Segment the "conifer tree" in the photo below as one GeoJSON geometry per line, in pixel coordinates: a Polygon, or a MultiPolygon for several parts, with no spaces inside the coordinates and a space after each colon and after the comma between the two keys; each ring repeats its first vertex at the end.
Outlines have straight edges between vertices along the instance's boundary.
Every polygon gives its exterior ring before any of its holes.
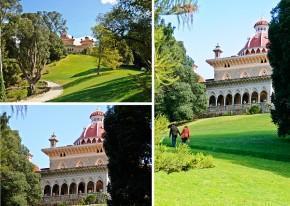
{"type": "Polygon", "coordinates": [[[273,81],[274,94],[272,96],[272,102],[274,103],[275,109],[271,111],[272,117],[273,122],[278,125],[278,135],[283,136],[290,135],[290,73],[290,0],[281,0],[277,7],[272,10],[272,20],[270,24],[269,31],[269,38],[270,42],[269,47],[270,50],[268,55],[269,57],[270,63],[273,69],[272,79],[273,81]]]}

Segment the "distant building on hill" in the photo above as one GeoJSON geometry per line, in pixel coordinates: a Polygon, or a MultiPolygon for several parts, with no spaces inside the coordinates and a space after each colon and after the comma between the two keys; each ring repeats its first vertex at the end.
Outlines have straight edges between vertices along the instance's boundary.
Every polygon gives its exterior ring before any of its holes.
{"type": "Polygon", "coordinates": [[[95,40],[91,39],[88,37],[87,36],[82,39],[79,41],[77,41],[74,37],[67,34],[68,33],[64,33],[62,34],[61,35],[61,39],[65,47],[66,48],[68,53],[82,53],[85,49],[93,47],[95,42],[93,41],[95,40]]]}
{"type": "Polygon", "coordinates": [[[269,43],[268,34],[269,23],[264,19],[258,20],[254,26],[256,31],[255,35],[248,39],[244,47],[239,51],[237,55],[229,57],[221,57],[222,50],[218,44],[214,50],[213,49],[215,55],[213,59],[206,60],[206,62],[214,68],[214,79],[207,79],[205,83],[207,91],[208,101],[208,112],[211,113],[242,113],[248,110],[253,105],[258,105],[265,112],[269,111],[269,106],[271,102],[270,97],[273,91],[272,86],[272,81],[271,77],[272,71],[267,55],[268,50],[267,45],[269,43]]]}
{"type": "Polygon", "coordinates": [[[50,138],[50,148],[41,149],[49,157],[50,163],[50,168],[45,168],[40,170],[41,178],[41,186],[43,197],[42,205],[56,205],[65,202],[71,204],[76,204],[83,198],[90,194],[95,194],[100,197],[104,195],[107,191],[108,180],[108,169],[107,167],[108,159],[105,153],[103,145],[104,135],[104,127],[103,123],[104,119],[104,113],[101,111],[95,111],[90,116],[91,122],[82,132],[79,138],[75,141],[73,145],[70,145],[58,147],[56,145],[58,141],[57,137],[53,134],[50,138]]]}

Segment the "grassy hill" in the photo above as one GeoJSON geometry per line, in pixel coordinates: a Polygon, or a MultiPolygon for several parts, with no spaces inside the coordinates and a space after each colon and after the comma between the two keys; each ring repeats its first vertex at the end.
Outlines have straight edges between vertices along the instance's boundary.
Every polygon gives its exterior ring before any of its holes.
{"type": "Polygon", "coordinates": [[[101,69],[101,74],[97,76],[96,69],[97,63],[95,57],[83,55],[69,55],[57,63],[53,63],[47,66],[43,76],[43,79],[55,82],[62,85],[64,89],[64,93],[59,97],[51,101],[62,102],[119,102],[123,101],[127,102],[142,101],[151,101],[143,93],[142,89],[133,78],[137,76],[142,76],[143,72],[134,69],[126,68],[122,68],[115,70],[104,68],[101,69]]]}
{"type": "MultiPolygon", "coordinates": [[[[271,123],[270,114],[236,116],[221,117],[199,120],[188,124],[191,131],[191,139],[190,146],[194,152],[201,151],[207,154],[213,155],[216,167],[208,169],[196,169],[185,172],[166,174],[162,172],[155,173],[155,205],[185,205],[206,206],[210,205],[221,206],[233,205],[237,206],[248,205],[254,206],[267,205],[290,205],[290,193],[288,192],[290,187],[290,139],[277,139],[276,132],[276,127],[271,123]]],[[[169,145],[169,139],[167,138],[164,143],[169,145]]]]}

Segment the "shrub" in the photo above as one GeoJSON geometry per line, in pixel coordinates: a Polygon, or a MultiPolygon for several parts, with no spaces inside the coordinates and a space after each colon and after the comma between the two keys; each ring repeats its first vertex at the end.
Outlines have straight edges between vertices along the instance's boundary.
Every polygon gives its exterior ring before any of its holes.
{"type": "Polygon", "coordinates": [[[249,114],[257,114],[261,113],[261,110],[259,106],[257,105],[253,105],[249,110],[249,114]]]}
{"type": "Polygon", "coordinates": [[[191,150],[190,150],[189,146],[182,144],[177,147],[177,148],[170,151],[164,146],[160,145],[155,146],[155,172],[162,171],[164,171],[168,173],[175,172],[186,171],[190,169],[197,168],[201,169],[202,168],[210,168],[214,167],[213,161],[213,157],[209,155],[207,156],[202,153],[192,154],[191,150]]]}
{"type": "Polygon", "coordinates": [[[89,195],[84,199],[84,203],[87,204],[92,204],[96,203],[96,201],[97,197],[94,195],[89,195]]]}
{"type": "Polygon", "coordinates": [[[167,128],[169,124],[169,123],[168,119],[163,115],[157,115],[159,116],[155,117],[155,123],[154,121],[155,125],[154,124],[155,128],[155,135],[154,139],[155,145],[161,144],[164,138],[163,133],[164,135],[164,130],[165,132],[167,128]]]}

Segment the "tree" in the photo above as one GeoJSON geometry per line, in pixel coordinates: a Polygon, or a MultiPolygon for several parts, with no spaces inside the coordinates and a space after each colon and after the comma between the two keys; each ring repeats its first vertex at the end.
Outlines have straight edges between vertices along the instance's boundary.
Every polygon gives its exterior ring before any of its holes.
{"type": "Polygon", "coordinates": [[[115,69],[121,65],[121,57],[118,50],[116,46],[116,41],[112,32],[106,28],[101,24],[100,24],[93,28],[93,30],[94,34],[97,40],[96,44],[97,51],[96,49],[96,54],[98,63],[97,68],[97,74],[99,75],[100,71],[100,67],[102,62],[107,66],[112,68],[115,69]]]}
{"type": "Polygon", "coordinates": [[[110,180],[110,184],[108,190],[111,197],[111,201],[109,201],[109,205],[127,206],[140,205],[151,205],[151,153],[152,146],[151,145],[151,107],[147,106],[115,106],[110,108],[106,114],[104,122],[105,136],[104,146],[108,159],[108,167],[110,180]]]}
{"type": "Polygon", "coordinates": [[[6,93],[4,81],[3,72],[3,57],[2,55],[4,51],[3,50],[3,43],[2,38],[3,32],[2,30],[7,19],[12,16],[20,12],[21,10],[20,0],[1,0],[0,3],[0,101],[2,101],[2,102],[6,100],[6,93]]]}
{"type": "Polygon", "coordinates": [[[38,12],[39,15],[42,16],[43,19],[48,28],[51,32],[56,34],[58,35],[62,34],[62,33],[67,31],[66,21],[59,12],[53,11],[52,12],[42,11],[43,12],[38,12]]]}
{"type": "Polygon", "coordinates": [[[169,23],[168,27],[164,24],[164,20],[160,19],[162,15],[177,15],[179,22],[181,19],[183,23],[192,23],[193,15],[197,10],[198,6],[196,1],[190,0],[155,0],[155,53],[155,91],[157,92],[163,85],[167,86],[174,83],[178,78],[174,75],[173,68],[179,67],[178,60],[176,60],[176,53],[171,50],[173,45],[168,44],[168,37],[172,36],[174,30],[169,23]],[[163,48],[166,43],[168,48],[163,48]]]}
{"type": "Polygon", "coordinates": [[[289,0],[281,0],[277,7],[272,10],[272,20],[270,24],[269,31],[269,41],[270,39],[269,50],[270,50],[268,55],[273,71],[272,77],[274,92],[275,92],[272,96],[272,101],[275,105],[275,109],[271,111],[272,119],[274,123],[278,125],[278,135],[283,136],[290,135],[290,83],[289,81],[290,77],[290,73],[289,69],[290,65],[290,14],[290,4],[289,0]]]}
{"type": "Polygon", "coordinates": [[[35,85],[39,81],[41,77],[41,73],[46,63],[49,56],[49,32],[46,26],[43,22],[39,14],[27,13],[28,14],[23,14],[20,20],[19,27],[17,35],[17,39],[19,40],[19,46],[17,58],[18,63],[23,74],[29,85],[28,90],[28,96],[35,94],[36,90],[35,85]]]}
{"type": "Polygon", "coordinates": [[[4,113],[0,118],[0,142],[1,164],[0,171],[1,169],[1,205],[6,206],[10,206],[19,205],[24,206],[29,205],[33,206],[38,204],[41,198],[40,175],[33,171],[35,167],[28,159],[29,154],[29,150],[25,146],[21,144],[21,140],[18,131],[13,130],[8,126],[9,121],[9,117],[4,113]]]}
{"type": "Polygon", "coordinates": [[[121,40],[125,40],[130,47],[133,53],[134,57],[134,65],[140,67],[145,67],[149,70],[151,70],[151,27],[152,23],[151,12],[151,1],[137,0],[127,1],[129,0],[119,0],[117,5],[115,5],[111,12],[106,13],[103,17],[99,17],[97,20],[113,33],[121,40]]]}

